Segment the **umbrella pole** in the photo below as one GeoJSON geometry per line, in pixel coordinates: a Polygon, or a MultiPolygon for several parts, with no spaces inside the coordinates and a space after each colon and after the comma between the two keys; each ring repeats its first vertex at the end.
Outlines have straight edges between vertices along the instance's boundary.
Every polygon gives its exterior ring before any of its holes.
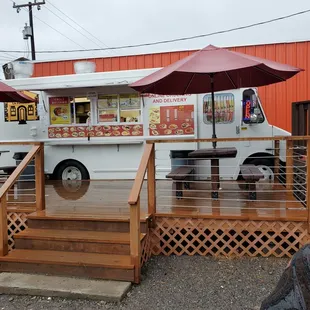
{"type": "MultiPolygon", "coordinates": [[[[215,119],[215,106],[214,89],[214,74],[210,74],[211,82],[211,88],[212,106],[212,139],[216,139],[217,138],[216,133],[215,124],[216,126],[215,119]]],[[[217,143],[215,141],[212,144],[214,149],[215,147],[216,149],[217,143]]]]}

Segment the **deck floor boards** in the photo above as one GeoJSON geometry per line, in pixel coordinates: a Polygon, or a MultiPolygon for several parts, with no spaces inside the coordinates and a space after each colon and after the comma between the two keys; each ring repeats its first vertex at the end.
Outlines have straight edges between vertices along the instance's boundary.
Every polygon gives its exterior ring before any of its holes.
{"type": "MultiPolygon", "coordinates": [[[[189,190],[184,190],[183,199],[176,199],[172,180],[158,180],[156,186],[157,214],[163,216],[197,217],[216,218],[278,220],[288,220],[307,221],[307,211],[299,201],[280,184],[258,183],[257,188],[257,201],[249,201],[243,183],[234,181],[221,182],[222,188],[219,192],[219,200],[212,200],[210,182],[194,182],[189,190]]],[[[129,206],[127,202],[131,188],[134,180],[106,180],[104,181],[84,181],[80,184],[63,185],[61,181],[47,181],[46,186],[46,216],[61,215],[66,216],[102,218],[112,219],[116,218],[125,220],[129,220],[129,206]]],[[[24,196],[23,193],[30,194],[34,184],[23,184],[23,188],[29,191],[15,191],[15,197],[12,189],[9,199],[9,208],[13,210],[16,205],[26,208],[31,208],[30,196],[24,196]]],[[[146,181],[144,183],[141,194],[141,219],[146,219],[148,215],[147,210],[147,198],[146,181]]]]}

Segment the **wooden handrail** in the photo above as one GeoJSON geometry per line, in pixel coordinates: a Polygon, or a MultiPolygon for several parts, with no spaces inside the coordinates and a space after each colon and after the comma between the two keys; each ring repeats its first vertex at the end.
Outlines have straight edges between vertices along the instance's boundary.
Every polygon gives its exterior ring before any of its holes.
{"type": "Polygon", "coordinates": [[[34,146],[42,144],[40,142],[36,142],[26,141],[22,142],[21,140],[21,142],[13,141],[0,141],[0,145],[34,145],[34,146]]]}
{"type": "Polygon", "coordinates": [[[0,189],[0,198],[1,200],[16,181],[24,170],[25,170],[28,165],[33,159],[36,154],[40,151],[41,146],[40,145],[36,145],[32,147],[32,148],[29,152],[21,162],[16,168],[12,174],[9,177],[4,184],[0,189]]]}
{"type": "Polygon", "coordinates": [[[0,256],[5,256],[8,252],[8,234],[7,213],[7,195],[6,195],[9,190],[18,179],[22,173],[33,159],[35,157],[39,154],[41,149],[44,148],[43,144],[35,144],[21,162],[16,168],[12,174],[11,174],[3,185],[0,189],[0,202],[1,206],[0,211],[0,256]]]}
{"type": "Polygon", "coordinates": [[[145,147],[143,155],[139,166],[133,186],[129,196],[128,203],[130,205],[134,205],[138,203],[139,198],[144,179],[148,165],[149,160],[153,149],[153,145],[148,143],[145,147]]]}
{"type": "Polygon", "coordinates": [[[147,140],[146,142],[147,144],[164,143],[179,143],[200,142],[228,142],[249,141],[271,141],[278,140],[285,141],[292,140],[296,141],[301,140],[310,140],[310,135],[306,136],[285,136],[263,137],[253,137],[231,138],[220,138],[214,139],[210,138],[202,139],[167,139],[151,140],[147,140]]]}

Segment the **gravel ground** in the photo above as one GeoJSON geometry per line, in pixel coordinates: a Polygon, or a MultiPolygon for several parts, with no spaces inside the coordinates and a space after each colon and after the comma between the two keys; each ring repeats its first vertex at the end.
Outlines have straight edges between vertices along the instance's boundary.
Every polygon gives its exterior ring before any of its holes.
{"type": "Polygon", "coordinates": [[[195,256],[165,257],[152,257],[143,271],[143,280],[140,286],[134,286],[125,299],[119,304],[109,304],[104,302],[80,300],[69,300],[57,298],[0,295],[0,309],[16,309],[20,310],[27,309],[39,310],[64,309],[68,310],[117,309],[135,310],[172,309],[184,310],[188,309],[221,310],[248,310],[258,309],[262,300],[267,296],[275,286],[288,262],[288,259],[270,258],[217,259],[210,257],[195,256]]]}

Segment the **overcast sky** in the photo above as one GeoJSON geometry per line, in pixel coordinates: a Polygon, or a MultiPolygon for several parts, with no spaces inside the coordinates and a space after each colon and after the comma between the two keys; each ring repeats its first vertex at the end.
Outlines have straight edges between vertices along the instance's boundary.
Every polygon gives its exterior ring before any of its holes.
{"type": "MultiPolygon", "coordinates": [[[[215,1],[197,0],[103,0],[46,0],[46,4],[39,10],[34,10],[36,50],[66,50],[86,48],[110,47],[143,43],[172,39],[208,33],[246,25],[275,18],[304,10],[310,9],[310,0],[261,0],[257,1],[241,0],[219,0],[215,1]],[[100,40],[96,40],[59,12],[56,8],[63,12],[100,40]],[[84,36],[56,16],[52,12],[58,15],[86,35],[84,36]],[[48,26],[48,24],[74,41],[73,42],[48,26]]],[[[310,39],[310,12],[292,18],[257,27],[209,37],[167,44],[129,49],[124,49],[112,52],[85,52],[77,53],[37,54],[37,59],[42,60],[114,55],[136,54],[176,50],[198,49],[210,44],[221,46],[230,46],[308,40],[310,39]]],[[[19,54],[11,52],[4,53],[0,51],[0,65],[21,56],[28,56],[26,43],[22,36],[22,30],[28,19],[28,12],[22,10],[18,15],[11,0],[0,0],[0,21],[1,33],[0,50],[23,50],[25,54],[19,54]]],[[[16,0],[17,4],[25,3],[29,0],[16,0]]]]}

